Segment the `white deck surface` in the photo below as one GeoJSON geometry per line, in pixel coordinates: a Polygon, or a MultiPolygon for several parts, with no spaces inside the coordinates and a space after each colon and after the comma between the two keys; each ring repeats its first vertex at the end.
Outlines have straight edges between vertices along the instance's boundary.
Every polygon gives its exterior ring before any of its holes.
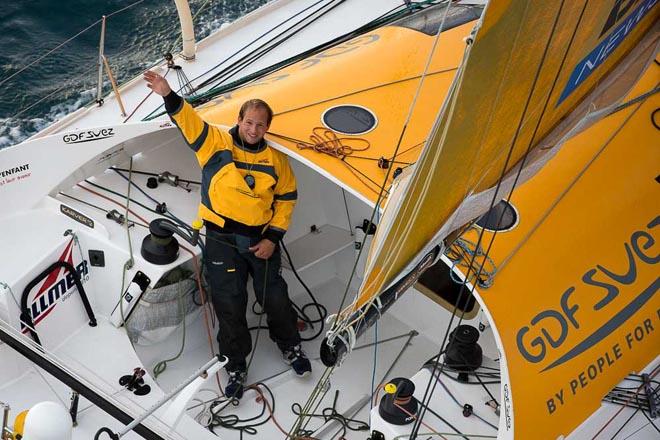
{"type": "MultiPolygon", "coordinates": [[[[413,329],[391,314],[385,314],[378,323],[378,341],[396,337],[400,338],[379,344],[377,348],[377,362],[374,369],[374,346],[358,347],[374,342],[374,330],[369,330],[365,336],[358,340],[357,347],[341,367],[335,370],[331,380],[331,388],[325,396],[317,411],[332,405],[335,391],[339,390],[337,409],[341,413],[357,403],[366,403],[353,417],[368,423],[369,417],[372,376],[377,384],[384,379],[414,376],[425,361],[437,354],[438,344],[422,334],[415,335],[407,346],[408,335],[413,329]],[[402,350],[403,356],[394,363],[402,350]]],[[[325,369],[318,357],[321,337],[314,341],[306,342],[302,345],[312,360],[313,374],[305,378],[297,378],[284,363],[276,346],[268,337],[267,331],[262,331],[249,372],[247,383],[264,382],[275,395],[276,403],[275,415],[279,423],[286,429],[290,428],[295,420],[290,406],[296,402],[303,405],[325,369]]],[[[169,364],[167,369],[158,379],[158,384],[167,390],[173,387],[186,375],[210,355],[202,318],[200,317],[187,326],[187,341],[185,350],[181,357],[169,364]]],[[[181,343],[181,333],[180,328],[164,342],[152,347],[136,347],[145,365],[152,366],[164,357],[177,353],[181,343]]],[[[318,300],[328,307],[330,313],[335,312],[346,285],[341,279],[335,278],[312,289],[318,300]]],[[[238,407],[229,406],[222,414],[235,414],[242,418],[256,416],[261,409],[261,404],[256,402],[257,392],[247,391],[238,407]]],[[[486,393],[480,387],[459,385],[454,391],[480,408],[487,399],[486,393]]],[[[271,421],[258,428],[257,438],[285,438],[271,421]]],[[[210,389],[199,393],[200,400],[211,400],[217,392],[215,379],[208,382],[210,389]]],[[[443,415],[451,420],[462,416],[459,408],[447,406],[443,415]]],[[[218,429],[221,438],[240,439],[238,431],[218,429]]],[[[347,432],[346,439],[365,439],[368,435],[364,432],[347,432]]],[[[313,419],[307,429],[315,430],[323,425],[322,419],[313,419]]],[[[299,295],[293,300],[300,305],[309,301],[308,297],[299,295]]],[[[251,313],[247,313],[249,325],[257,324],[258,318],[251,313]]],[[[338,429],[339,424],[320,438],[332,438],[338,429]]],[[[194,407],[187,412],[193,417],[200,413],[201,407],[194,407]]],[[[227,379],[223,370],[220,374],[221,385],[225,385],[227,379]]],[[[497,418],[490,417],[491,422],[497,424],[497,418]]],[[[500,393],[495,385],[491,392],[500,393]]]]}

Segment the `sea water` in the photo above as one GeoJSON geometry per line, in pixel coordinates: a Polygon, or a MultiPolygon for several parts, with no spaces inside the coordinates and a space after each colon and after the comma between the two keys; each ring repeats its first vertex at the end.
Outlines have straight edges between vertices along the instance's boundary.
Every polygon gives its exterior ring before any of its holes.
{"type": "MultiPolygon", "coordinates": [[[[94,100],[96,96],[98,50],[101,25],[96,23],[101,17],[125,9],[109,17],[106,23],[105,52],[119,83],[129,80],[154,63],[161,61],[165,52],[180,50],[180,42],[172,49],[181,32],[174,0],[21,0],[3,3],[0,13],[0,148],[16,144],[39,131],[58,119],[94,100]],[[88,27],[84,32],[15,76],[10,77],[88,27]]],[[[195,21],[195,34],[198,41],[217,29],[224,23],[231,22],[264,4],[268,0],[188,0],[193,16],[202,9],[195,21]]],[[[110,91],[105,75],[104,95],[110,91]]]]}

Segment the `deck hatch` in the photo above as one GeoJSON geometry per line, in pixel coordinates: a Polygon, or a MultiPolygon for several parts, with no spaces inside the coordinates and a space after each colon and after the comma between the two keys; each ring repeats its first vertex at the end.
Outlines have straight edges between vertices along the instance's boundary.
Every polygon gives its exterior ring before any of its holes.
{"type": "Polygon", "coordinates": [[[358,135],[366,133],[374,129],[377,124],[377,119],[375,114],[370,110],[364,107],[356,105],[341,105],[330,108],[324,112],[321,118],[324,125],[329,128],[341,134],[354,135],[358,135]]]}
{"type": "Polygon", "coordinates": [[[518,223],[518,214],[514,206],[505,200],[501,200],[500,202],[480,217],[475,223],[480,227],[490,231],[506,231],[511,229],[518,223]]]}

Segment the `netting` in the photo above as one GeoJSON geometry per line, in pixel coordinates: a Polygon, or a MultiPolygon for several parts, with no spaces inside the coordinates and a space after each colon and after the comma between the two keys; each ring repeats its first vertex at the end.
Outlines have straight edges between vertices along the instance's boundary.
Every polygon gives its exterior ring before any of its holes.
{"type": "Polygon", "coordinates": [[[134,344],[143,345],[151,345],[163,341],[182,323],[185,314],[188,321],[192,320],[195,316],[187,316],[199,313],[200,307],[195,298],[199,298],[199,289],[192,273],[182,268],[175,268],[162,277],[154,287],[147,289],[136,306],[128,320],[126,328],[130,339],[134,344]]]}

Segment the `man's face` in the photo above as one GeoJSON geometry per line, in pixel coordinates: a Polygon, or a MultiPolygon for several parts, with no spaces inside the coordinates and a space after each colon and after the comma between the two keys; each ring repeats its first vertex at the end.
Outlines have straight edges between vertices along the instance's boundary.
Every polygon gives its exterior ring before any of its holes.
{"type": "Polygon", "coordinates": [[[252,144],[256,144],[262,140],[269,127],[267,111],[262,108],[256,108],[252,107],[247,109],[242,120],[239,116],[238,123],[238,132],[240,137],[246,142],[252,144]]]}

